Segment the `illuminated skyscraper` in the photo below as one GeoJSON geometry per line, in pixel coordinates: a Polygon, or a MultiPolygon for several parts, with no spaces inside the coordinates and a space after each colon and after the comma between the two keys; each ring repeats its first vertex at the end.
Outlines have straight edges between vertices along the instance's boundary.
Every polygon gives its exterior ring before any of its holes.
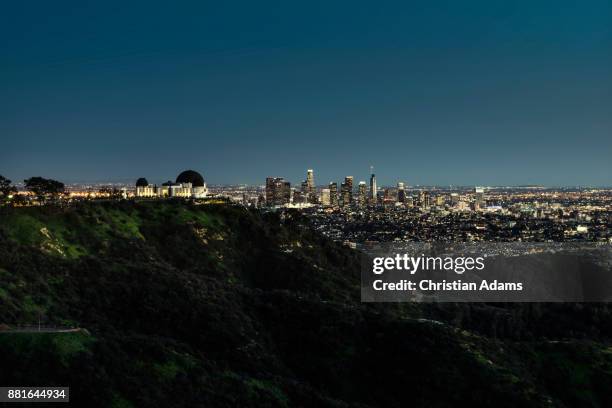
{"type": "Polygon", "coordinates": [[[348,206],[350,205],[352,201],[353,181],[353,176],[346,176],[344,181],[341,185],[341,193],[342,205],[344,206],[348,206]]]}
{"type": "Polygon", "coordinates": [[[313,204],[317,204],[316,188],[314,180],[314,173],[312,169],[307,169],[307,176],[306,180],[302,182],[301,187],[302,193],[306,201],[313,204]]]}
{"type": "Polygon", "coordinates": [[[307,172],[307,177],[306,181],[308,186],[312,193],[315,187],[314,178],[314,174],[312,169],[308,169],[307,172]]]}
{"type": "Polygon", "coordinates": [[[291,199],[291,188],[290,183],[283,178],[279,177],[267,177],[266,180],[266,204],[269,206],[281,206],[290,203],[291,199]]]}
{"type": "Polygon", "coordinates": [[[373,172],[373,168],[371,165],[370,189],[370,195],[369,197],[372,203],[372,204],[376,204],[377,200],[377,192],[376,177],[374,173],[373,172]]]}
{"type": "Polygon", "coordinates": [[[283,203],[284,204],[289,204],[291,201],[291,197],[292,193],[291,186],[290,182],[283,180],[282,184],[280,188],[279,201],[283,203]]]}
{"type": "Polygon", "coordinates": [[[475,209],[480,209],[485,207],[485,197],[484,188],[482,187],[475,187],[474,190],[474,204],[475,209]]]}
{"type": "Polygon", "coordinates": [[[275,186],[276,182],[281,179],[280,178],[272,177],[267,177],[266,179],[265,194],[265,198],[267,205],[273,205],[274,198],[275,186]]]}
{"type": "Polygon", "coordinates": [[[367,186],[365,181],[360,181],[358,187],[358,194],[357,196],[358,200],[358,204],[361,208],[367,204],[367,186]]]}
{"type": "Polygon", "coordinates": [[[305,203],[310,201],[310,189],[306,180],[304,180],[301,184],[300,188],[300,192],[298,195],[298,200],[297,202],[294,198],[294,203],[305,203]]]}
{"type": "Polygon", "coordinates": [[[325,188],[321,190],[321,194],[320,201],[321,205],[326,206],[330,206],[331,200],[330,193],[330,189],[325,188]]]}
{"type": "Polygon", "coordinates": [[[333,208],[338,206],[338,186],[336,182],[331,182],[329,183],[330,197],[330,204],[333,208]]]}
{"type": "Polygon", "coordinates": [[[397,187],[397,196],[398,202],[405,204],[406,200],[406,195],[405,186],[403,182],[398,182],[397,187]]]}

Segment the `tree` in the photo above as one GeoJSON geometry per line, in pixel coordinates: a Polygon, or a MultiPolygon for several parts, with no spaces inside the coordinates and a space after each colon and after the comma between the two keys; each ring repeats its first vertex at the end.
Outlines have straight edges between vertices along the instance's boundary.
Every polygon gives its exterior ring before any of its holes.
{"type": "Polygon", "coordinates": [[[40,201],[44,202],[49,199],[54,199],[58,197],[65,192],[65,188],[64,184],[58,181],[50,179],[46,179],[41,177],[32,177],[24,181],[26,188],[34,193],[40,201]]]}
{"type": "Polygon", "coordinates": [[[7,200],[8,196],[17,191],[17,189],[12,185],[12,181],[8,179],[1,175],[0,176],[0,193],[2,196],[2,200],[7,200]]]}

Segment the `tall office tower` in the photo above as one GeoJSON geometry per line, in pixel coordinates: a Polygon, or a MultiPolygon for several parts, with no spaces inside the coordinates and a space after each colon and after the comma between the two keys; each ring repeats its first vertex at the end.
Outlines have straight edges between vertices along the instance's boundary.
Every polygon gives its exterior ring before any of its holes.
{"type": "Polygon", "coordinates": [[[445,197],[443,195],[440,195],[436,196],[436,206],[441,207],[443,207],[445,204],[445,197]]]}
{"type": "Polygon", "coordinates": [[[329,183],[330,197],[330,204],[333,208],[338,206],[338,184],[335,182],[331,182],[329,183]]]}
{"type": "MultiPolygon", "coordinates": [[[[300,188],[299,199],[299,203],[305,203],[310,202],[310,189],[306,180],[304,180],[301,184],[300,188]]],[[[295,204],[295,199],[294,202],[295,204]]]]}
{"type": "Polygon", "coordinates": [[[406,195],[405,186],[403,182],[398,182],[397,187],[397,194],[398,202],[403,203],[403,205],[406,201],[406,195]]]}
{"type": "Polygon", "coordinates": [[[352,202],[353,198],[353,176],[346,176],[345,179],[345,184],[346,184],[348,188],[348,192],[350,193],[350,202],[352,202]]]}
{"type": "Polygon", "coordinates": [[[308,202],[312,204],[317,204],[318,202],[318,197],[316,191],[317,190],[313,187],[307,199],[308,202]]]}
{"type": "Polygon", "coordinates": [[[345,192],[347,189],[345,182],[341,182],[340,185],[339,205],[342,207],[346,206],[348,205],[347,198],[345,192]]]}
{"type": "Polygon", "coordinates": [[[367,202],[367,186],[365,181],[360,181],[358,187],[358,204],[361,208],[362,207],[366,206],[367,202]]]}
{"type": "Polygon", "coordinates": [[[266,177],[266,186],[265,190],[266,198],[266,204],[269,206],[279,206],[290,203],[291,199],[291,190],[290,183],[283,178],[279,177],[266,177]]]}
{"type": "Polygon", "coordinates": [[[283,181],[280,188],[280,194],[279,199],[281,203],[281,205],[288,204],[291,202],[292,191],[290,182],[283,180],[283,181]]]}
{"type": "Polygon", "coordinates": [[[427,191],[421,191],[419,194],[419,199],[420,205],[422,208],[426,208],[430,207],[430,193],[427,191]]]}
{"type": "Polygon", "coordinates": [[[347,206],[351,204],[352,200],[353,182],[353,176],[346,176],[344,181],[341,185],[341,194],[342,204],[343,206],[347,206]]]}
{"type": "Polygon", "coordinates": [[[475,198],[474,196],[475,207],[479,209],[485,207],[485,199],[484,188],[482,187],[476,187],[474,188],[474,192],[475,198]]]}
{"type": "Polygon", "coordinates": [[[274,198],[275,184],[277,180],[281,179],[280,178],[272,177],[267,177],[266,179],[265,192],[265,198],[266,204],[270,206],[275,205],[273,204],[274,198]]]}
{"type": "Polygon", "coordinates": [[[306,181],[308,186],[311,191],[314,190],[315,186],[314,179],[314,174],[312,169],[308,169],[307,172],[307,177],[306,181]]]}
{"type": "Polygon", "coordinates": [[[321,194],[320,201],[321,205],[326,206],[330,206],[331,200],[330,194],[330,189],[326,188],[325,188],[321,190],[321,194]]]}
{"type": "Polygon", "coordinates": [[[373,167],[371,167],[370,188],[370,194],[369,198],[374,205],[376,204],[377,200],[377,192],[376,177],[374,173],[373,172],[373,167]]]}
{"type": "Polygon", "coordinates": [[[307,202],[314,204],[318,203],[317,202],[316,188],[314,180],[314,173],[312,169],[307,169],[307,176],[306,180],[302,182],[301,186],[303,195],[307,202]]]}

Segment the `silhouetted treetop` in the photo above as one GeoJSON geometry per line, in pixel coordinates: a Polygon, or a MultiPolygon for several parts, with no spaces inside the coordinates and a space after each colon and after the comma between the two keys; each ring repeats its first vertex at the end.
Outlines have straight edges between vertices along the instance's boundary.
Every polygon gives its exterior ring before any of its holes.
{"type": "Polygon", "coordinates": [[[63,183],[52,179],[47,179],[40,177],[32,177],[23,181],[27,189],[31,191],[42,201],[51,198],[55,198],[61,194],[65,193],[65,187],[63,183]]]}

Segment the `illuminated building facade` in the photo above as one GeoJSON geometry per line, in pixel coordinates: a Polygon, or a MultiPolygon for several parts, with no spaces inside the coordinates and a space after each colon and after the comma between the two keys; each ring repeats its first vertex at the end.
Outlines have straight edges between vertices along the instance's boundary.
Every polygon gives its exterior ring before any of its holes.
{"type": "Polygon", "coordinates": [[[160,186],[149,184],[145,178],[139,178],[136,183],[135,196],[141,198],[163,198],[168,197],[191,198],[205,198],[209,192],[203,177],[200,173],[192,170],[187,170],[180,173],[175,182],[168,181],[160,186]]]}

